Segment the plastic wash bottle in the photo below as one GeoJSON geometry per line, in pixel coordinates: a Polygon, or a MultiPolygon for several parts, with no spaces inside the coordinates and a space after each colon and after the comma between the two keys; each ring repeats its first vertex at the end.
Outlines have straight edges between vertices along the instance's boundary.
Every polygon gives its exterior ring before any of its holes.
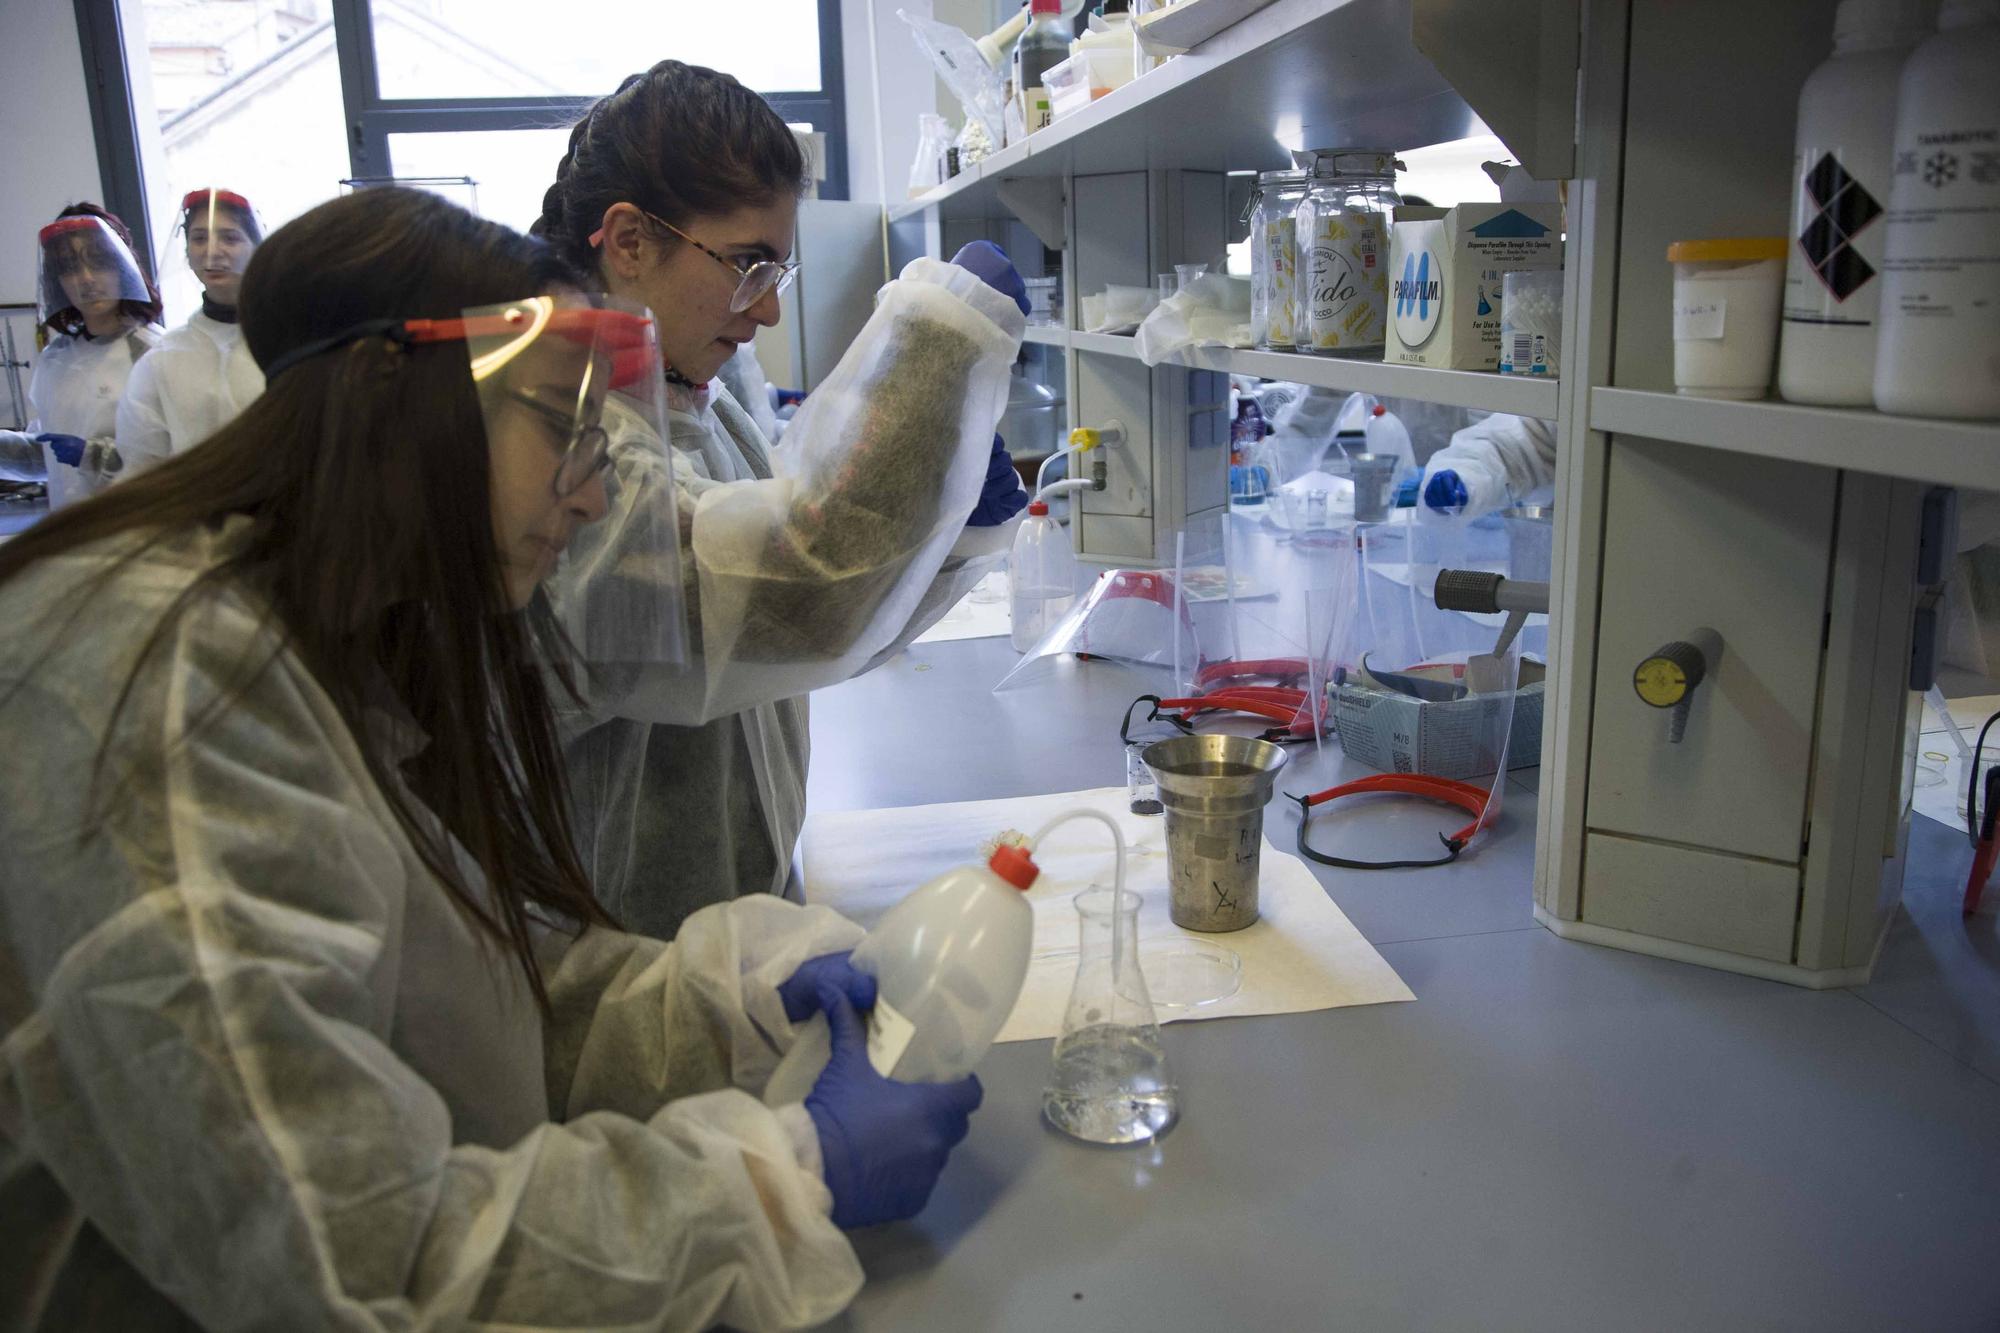
{"type": "MultiPolygon", "coordinates": [[[[1003,844],[984,865],[960,866],[919,887],[887,912],[852,953],[853,966],[877,978],[878,999],[867,1021],[870,1061],[881,1075],[908,1082],[947,1082],[963,1077],[978,1064],[1012,1011],[1027,974],[1033,939],[1033,913],[1023,894],[1041,873],[1026,849],[1003,844]]],[[[763,1100],[773,1107],[804,1101],[830,1057],[830,1041],[824,1016],[811,1017],[769,1080],[763,1100]]]]}

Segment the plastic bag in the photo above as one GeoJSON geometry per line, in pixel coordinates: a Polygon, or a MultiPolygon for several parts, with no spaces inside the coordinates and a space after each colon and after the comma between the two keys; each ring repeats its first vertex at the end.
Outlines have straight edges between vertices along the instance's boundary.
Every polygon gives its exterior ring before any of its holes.
{"type": "Polygon", "coordinates": [[[953,25],[914,15],[900,8],[896,14],[911,28],[918,45],[949,90],[958,98],[968,117],[981,121],[994,144],[1005,142],[1004,129],[1005,98],[1003,77],[981,56],[977,44],[967,33],[953,25]]]}

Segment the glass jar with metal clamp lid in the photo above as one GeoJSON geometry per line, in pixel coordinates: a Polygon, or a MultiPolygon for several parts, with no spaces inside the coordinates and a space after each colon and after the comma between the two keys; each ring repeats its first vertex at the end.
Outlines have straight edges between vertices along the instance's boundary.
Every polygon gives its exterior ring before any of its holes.
{"type": "Polygon", "coordinates": [[[1252,274],[1252,340],[1257,348],[1289,352],[1294,350],[1298,308],[1299,270],[1295,231],[1297,207],[1306,195],[1311,179],[1305,172],[1260,172],[1248,205],[1252,274]]]}
{"type": "Polygon", "coordinates": [[[1322,355],[1345,355],[1382,349],[1385,345],[1388,294],[1389,227],[1393,210],[1401,201],[1394,188],[1394,174],[1400,163],[1387,151],[1340,149],[1299,156],[1311,160],[1310,186],[1297,211],[1295,227],[1301,288],[1296,342],[1298,351],[1322,355]]]}

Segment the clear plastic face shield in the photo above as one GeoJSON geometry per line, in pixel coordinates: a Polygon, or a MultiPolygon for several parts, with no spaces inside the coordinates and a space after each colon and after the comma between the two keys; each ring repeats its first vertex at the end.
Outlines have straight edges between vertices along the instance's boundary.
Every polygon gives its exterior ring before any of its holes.
{"type": "Polygon", "coordinates": [[[265,232],[262,223],[245,196],[225,189],[206,187],[189,192],[181,201],[173,242],[211,299],[225,305],[235,305],[243,273],[265,232]]]}
{"type": "MultiPolygon", "coordinates": [[[[479,396],[490,447],[544,459],[549,465],[546,492],[522,502],[526,521],[520,538],[532,550],[551,549],[550,574],[577,520],[565,502],[603,475],[608,495],[617,493],[617,479],[611,475],[613,431],[628,432],[640,424],[665,439],[667,412],[663,363],[652,316],[643,308],[611,297],[565,294],[467,311],[462,321],[469,365],[479,396]]],[[[629,598],[616,625],[587,620],[572,632],[613,634],[622,647],[642,639],[653,662],[680,663],[687,660],[687,632],[678,543],[671,543],[648,560],[646,595],[629,598]]],[[[586,660],[593,660],[593,644],[579,643],[586,660]]]]}
{"type": "Polygon", "coordinates": [[[105,220],[91,216],[61,218],[38,232],[37,316],[40,323],[71,332],[90,319],[102,320],[114,316],[120,302],[150,303],[151,298],[144,274],[130,247],[105,220]]]}

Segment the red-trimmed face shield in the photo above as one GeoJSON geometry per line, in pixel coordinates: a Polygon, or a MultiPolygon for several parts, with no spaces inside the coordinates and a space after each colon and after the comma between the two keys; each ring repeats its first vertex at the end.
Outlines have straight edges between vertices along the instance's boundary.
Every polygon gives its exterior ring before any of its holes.
{"type": "Polygon", "coordinates": [[[150,303],[152,299],[143,273],[129,246],[105,220],[90,216],[65,217],[40,229],[38,236],[38,321],[60,326],[64,312],[71,311],[84,318],[102,317],[114,312],[120,302],[150,303]]]}

